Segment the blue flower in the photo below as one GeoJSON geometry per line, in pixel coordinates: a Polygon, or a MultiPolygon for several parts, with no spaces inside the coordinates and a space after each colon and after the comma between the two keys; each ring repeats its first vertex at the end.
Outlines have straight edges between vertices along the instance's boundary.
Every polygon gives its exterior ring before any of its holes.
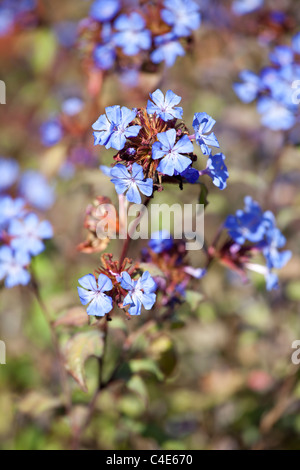
{"type": "Polygon", "coordinates": [[[94,63],[95,61],[96,66],[102,70],[107,70],[111,69],[114,65],[116,57],[116,54],[115,49],[113,44],[109,43],[110,44],[101,44],[96,46],[93,53],[94,63]]]}
{"type": "Polygon", "coordinates": [[[235,0],[232,5],[232,9],[235,14],[240,16],[241,15],[247,14],[252,12],[262,7],[264,2],[264,0],[235,0]]]}
{"type": "Polygon", "coordinates": [[[150,310],[153,306],[156,300],[156,294],[154,293],[157,287],[155,282],[147,270],[137,281],[131,279],[130,275],[126,272],[122,272],[121,283],[121,287],[128,292],[123,302],[124,306],[128,305],[130,306],[128,311],[130,315],[140,315],[142,306],[147,310],[150,310]]]}
{"type": "Polygon", "coordinates": [[[208,146],[211,146],[219,148],[220,147],[217,138],[213,132],[207,135],[204,135],[210,132],[214,125],[215,125],[216,121],[206,113],[195,113],[193,121],[193,127],[195,131],[195,135],[196,141],[201,148],[203,155],[210,155],[211,152],[208,146]]]}
{"type": "Polygon", "coordinates": [[[295,53],[300,54],[300,32],[298,33],[293,37],[292,42],[292,47],[295,53]]]}
{"type": "Polygon", "coordinates": [[[195,184],[198,180],[200,175],[198,170],[194,169],[196,168],[189,167],[181,173],[176,172],[173,174],[178,175],[179,175],[183,178],[189,183],[191,184],[195,184]]]}
{"type": "Polygon", "coordinates": [[[55,192],[53,187],[49,185],[45,177],[40,173],[33,170],[29,170],[23,174],[20,183],[19,189],[20,193],[29,204],[41,210],[48,210],[54,204],[55,198],[55,192]]]}
{"type": "Polygon", "coordinates": [[[206,169],[201,174],[207,174],[212,178],[213,184],[222,190],[226,188],[227,184],[226,182],[229,176],[227,168],[224,162],[226,156],[222,153],[220,153],[215,155],[211,155],[208,160],[206,169]]]}
{"type": "Polygon", "coordinates": [[[7,189],[13,184],[14,184],[18,177],[19,173],[19,166],[17,162],[13,159],[9,158],[0,157],[0,191],[6,190],[7,189]]]}
{"type": "Polygon", "coordinates": [[[94,19],[100,22],[103,22],[111,20],[118,12],[120,9],[121,5],[120,0],[95,0],[91,7],[90,12],[90,16],[94,19]]]}
{"type": "Polygon", "coordinates": [[[103,316],[111,311],[113,307],[113,302],[111,297],[104,293],[112,290],[113,286],[112,282],[105,274],[100,274],[97,281],[94,275],[88,274],[79,279],[78,283],[82,286],[77,288],[81,303],[85,305],[89,304],[87,310],[87,314],[97,316],[103,316]]]}
{"type": "Polygon", "coordinates": [[[30,275],[26,268],[30,262],[30,258],[28,254],[22,251],[13,252],[11,248],[7,246],[2,246],[0,249],[0,280],[5,279],[5,287],[11,288],[17,285],[27,285],[30,280],[30,275]]]}
{"type": "Polygon", "coordinates": [[[0,227],[4,228],[11,220],[17,217],[19,218],[23,216],[25,212],[24,207],[25,209],[25,201],[21,198],[14,199],[9,196],[2,196],[0,199],[0,227]]]}
{"type": "Polygon", "coordinates": [[[263,214],[259,204],[248,195],[245,199],[245,206],[244,210],[238,210],[235,216],[231,215],[228,216],[225,222],[225,227],[229,232],[229,234],[234,241],[240,245],[244,244],[246,240],[254,243],[261,242],[264,238],[266,230],[270,223],[269,213],[263,214]]]}
{"type": "Polygon", "coordinates": [[[290,260],[292,253],[288,250],[282,252],[278,251],[285,246],[286,240],[280,230],[276,227],[276,223],[274,215],[269,211],[264,214],[268,217],[269,222],[269,226],[266,233],[265,241],[262,245],[263,249],[262,251],[266,259],[268,269],[281,269],[290,260]]]}
{"type": "Polygon", "coordinates": [[[293,112],[290,110],[283,104],[277,102],[270,97],[264,95],[259,101],[257,107],[258,112],[262,115],[261,121],[263,125],[274,131],[285,130],[289,130],[294,126],[296,122],[296,118],[293,112]]]}
{"type": "Polygon", "coordinates": [[[76,97],[72,97],[67,99],[62,103],[62,110],[66,115],[70,116],[74,116],[80,113],[83,108],[83,102],[80,98],[76,97]]]}
{"type": "Polygon", "coordinates": [[[41,140],[44,146],[52,146],[58,143],[63,137],[63,131],[62,126],[59,120],[57,119],[52,119],[45,122],[43,123],[40,128],[41,140]]]}
{"type": "Polygon", "coordinates": [[[169,232],[166,230],[161,230],[151,234],[151,238],[148,244],[152,251],[158,254],[163,252],[165,251],[169,251],[173,246],[173,239],[169,232]]]}
{"type": "Polygon", "coordinates": [[[150,31],[145,28],[145,21],[142,16],[135,12],[134,12],[129,15],[124,14],[119,16],[115,22],[114,25],[117,31],[114,36],[114,40],[116,45],[121,47],[124,53],[129,56],[135,55],[141,50],[146,50],[150,49],[152,40],[150,31]]]}
{"type": "Polygon", "coordinates": [[[245,103],[249,103],[255,100],[261,88],[261,79],[257,75],[250,71],[245,70],[240,73],[240,78],[243,83],[234,83],[233,88],[239,99],[245,103]]]}
{"type": "Polygon", "coordinates": [[[165,61],[167,67],[172,67],[174,64],[178,56],[185,56],[185,51],[180,43],[172,33],[168,33],[163,35],[155,37],[155,45],[157,48],[151,53],[150,57],[153,63],[157,64],[165,61]]]}
{"type": "Polygon", "coordinates": [[[151,196],[153,192],[153,180],[149,178],[145,179],[144,176],[142,167],[136,163],[133,163],[131,173],[128,170],[125,166],[121,164],[117,164],[110,172],[110,176],[112,176],[111,182],[115,184],[115,188],[118,194],[123,194],[126,192],[127,201],[139,204],[141,203],[141,197],[139,193],[139,189],[145,196],[151,196]]]}
{"type": "Polygon", "coordinates": [[[127,138],[136,137],[142,127],[137,125],[129,126],[129,125],[135,118],[137,114],[137,110],[131,110],[125,107],[116,106],[106,107],[106,115],[101,115],[96,122],[92,126],[95,131],[93,134],[95,140],[94,145],[104,145],[107,149],[112,147],[119,151],[124,148],[127,138]]]}
{"type": "Polygon", "coordinates": [[[161,14],[162,19],[169,25],[173,27],[173,32],[176,36],[180,37],[189,36],[192,30],[196,30],[200,25],[201,21],[201,17],[199,9],[199,5],[195,2],[191,0],[164,0],[164,9],[162,9],[161,14]]]}
{"type": "Polygon", "coordinates": [[[276,65],[280,66],[284,66],[288,65],[292,63],[294,58],[294,53],[292,49],[288,46],[282,45],[275,47],[273,51],[270,54],[270,60],[276,65]]]}
{"type": "Polygon", "coordinates": [[[10,224],[8,229],[8,233],[12,238],[10,244],[13,249],[17,251],[23,251],[31,255],[35,256],[41,253],[45,248],[44,244],[41,240],[52,238],[53,232],[51,224],[47,221],[40,221],[38,217],[35,213],[30,213],[22,220],[13,219],[10,224]]]}
{"type": "Polygon", "coordinates": [[[13,12],[8,9],[4,6],[0,5],[0,37],[5,35],[11,32],[14,26],[15,18],[13,12]]]}
{"type": "Polygon", "coordinates": [[[176,129],[169,129],[168,131],[157,134],[158,142],[155,142],[152,147],[152,157],[154,160],[161,159],[157,168],[158,171],[166,175],[173,176],[175,171],[181,173],[191,165],[191,159],[183,155],[193,152],[193,145],[186,134],[177,141],[175,145],[176,137],[176,129]]]}
{"type": "Polygon", "coordinates": [[[152,114],[156,113],[163,121],[167,121],[175,119],[182,119],[183,109],[175,106],[181,101],[181,97],[175,94],[172,90],[168,90],[165,97],[160,89],[158,89],[150,95],[152,101],[148,100],[147,107],[147,113],[152,114]]]}

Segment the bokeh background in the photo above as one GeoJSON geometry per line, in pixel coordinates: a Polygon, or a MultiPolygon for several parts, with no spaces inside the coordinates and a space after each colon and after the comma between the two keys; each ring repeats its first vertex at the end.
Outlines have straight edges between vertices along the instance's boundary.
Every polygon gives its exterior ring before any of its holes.
{"type": "MultiPolygon", "coordinates": [[[[99,194],[117,201],[114,187],[98,169],[99,164],[110,164],[113,152],[93,146],[91,125],[108,105],[145,106],[149,93],[159,87],[165,91],[169,88],[182,97],[185,121],[191,128],[193,113],[205,111],[217,120],[215,131],[225,154],[230,176],[227,189],[221,192],[208,182],[209,194],[205,220],[205,235],[210,242],[227,215],[242,207],[244,196],[250,194],[266,210],[272,210],[294,256],[280,274],[280,290],[266,293],[263,277],[253,275],[246,286],[237,276],[215,264],[200,285],[196,282],[188,301],[179,307],[176,322],[140,334],[133,342],[134,357],[154,358],[159,369],[127,382],[118,381],[102,393],[97,402],[95,413],[82,439],[81,447],[91,449],[300,449],[300,366],[291,364],[292,342],[300,338],[300,257],[299,242],[300,214],[299,185],[300,181],[299,134],[295,131],[295,144],[287,146],[283,154],[277,158],[281,135],[262,127],[254,104],[246,105],[239,101],[231,87],[244,67],[256,71],[266,64],[269,50],[267,45],[258,44],[258,36],[269,27],[262,21],[244,18],[228,26],[226,16],[216,16],[213,23],[205,22],[195,35],[188,54],[178,60],[173,68],[150,74],[142,72],[135,88],[123,83],[114,74],[104,80],[100,93],[94,97],[87,90],[87,74],[82,62],[82,51],[75,45],[62,44],[61,32],[72,35],[77,23],[87,14],[90,2],[47,0],[42,3],[41,21],[0,40],[0,77],[7,85],[6,105],[0,105],[0,154],[16,158],[23,169],[38,169],[55,186],[56,202],[47,215],[54,228],[55,236],[47,245],[47,250],[34,261],[34,269],[39,280],[44,301],[53,320],[73,308],[82,313],[76,289],[78,278],[93,270],[99,261],[99,255],[79,254],[76,248],[86,235],[83,223],[86,206],[99,194]],[[77,135],[75,129],[56,146],[47,148],[41,144],[40,127],[43,122],[59,112],[62,100],[71,95],[80,96],[85,104],[79,118],[87,133],[77,135]],[[77,162],[70,176],[62,170],[71,153],[77,162]]],[[[7,349],[7,365],[0,365],[0,449],[67,449],[72,447],[70,423],[80,421],[86,403],[90,400],[96,383],[97,361],[91,357],[86,364],[88,392],[84,393],[71,378],[70,384],[75,405],[71,416],[64,413],[58,383],[58,368],[53,349],[50,330],[40,307],[29,288],[0,289],[0,339],[5,341],[7,349]]],[[[151,314],[128,321],[121,316],[110,324],[107,370],[111,369],[120,346],[129,334],[141,327],[151,314]]],[[[197,202],[197,187],[180,192],[174,187],[159,195],[159,202],[197,202]]],[[[273,3],[289,12],[296,24],[300,25],[298,2],[281,0],[273,3]]],[[[191,263],[196,267],[204,265],[202,252],[192,254],[191,263]]],[[[73,327],[58,327],[62,344],[70,335],[73,327]]],[[[137,241],[129,253],[137,258],[144,243],[137,241]]],[[[120,251],[119,244],[113,240],[109,250],[117,255],[120,251]]],[[[213,18],[216,1],[207,6],[213,18]]]]}

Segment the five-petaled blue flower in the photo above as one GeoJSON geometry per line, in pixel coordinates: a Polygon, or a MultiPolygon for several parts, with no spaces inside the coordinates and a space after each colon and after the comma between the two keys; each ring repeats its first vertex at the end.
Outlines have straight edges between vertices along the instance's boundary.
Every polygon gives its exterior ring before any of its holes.
{"type": "Polygon", "coordinates": [[[172,90],[168,90],[165,97],[160,89],[158,89],[150,95],[152,101],[148,100],[147,106],[147,110],[148,114],[152,114],[156,113],[163,121],[167,121],[175,119],[182,119],[183,109],[175,106],[181,101],[181,97],[175,94],[172,90]]]}
{"type": "Polygon", "coordinates": [[[136,110],[131,110],[125,107],[116,106],[106,107],[106,115],[101,115],[96,122],[92,126],[95,132],[93,133],[95,140],[94,145],[104,145],[107,149],[112,147],[117,150],[120,150],[124,148],[127,138],[136,137],[142,127],[137,125],[129,126],[136,116],[137,112],[136,110]]]}
{"type": "Polygon", "coordinates": [[[176,129],[170,129],[167,131],[162,133],[158,133],[157,137],[159,141],[154,143],[152,147],[152,157],[154,160],[161,159],[157,168],[158,171],[166,175],[173,176],[175,171],[181,173],[191,165],[191,159],[182,154],[188,154],[193,152],[193,145],[187,135],[185,135],[179,139],[175,145],[176,137],[176,129]]]}
{"type": "Polygon", "coordinates": [[[211,155],[208,159],[206,169],[201,173],[209,175],[212,178],[213,184],[222,190],[226,188],[227,184],[226,182],[229,176],[227,168],[224,162],[226,156],[222,153],[220,153],[215,155],[211,155]]]}
{"type": "Polygon", "coordinates": [[[146,196],[151,196],[153,192],[153,180],[149,178],[145,179],[143,172],[143,168],[139,165],[137,163],[133,163],[131,173],[129,171],[124,165],[118,164],[110,170],[110,176],[112,176],[111,182],[115,183],[115,188],[118,194],[122,194],[126,193],[127,200],[136,204],[141,204],[141,198],[139,190],[146,196]]]}
{"type": "Polygon", "coordinates": [[[150,49],[152,40],[150,31],[144,28],[146,24],[144,18],[139,14],[134,12],[129,15],[124,14],[119,16],[115,22],[114,25],[117,31],[114,36],[114,40],[116,45],[122,48],[124,54],[130,56],[135,55],[141,50],[146,50],[150,49]]]}
{"type": "Polygon", "coordinates": [[[77,288],[81,303],[85,305],[89,304],[87,308],[87,314],[97,316],[103,316],[111,311],[113,307],[113,302],[111,297],[105,294],[105,292],[112,290],[113,286],[112,282],[105,274],[100,274],[97,281],[94,275],[88,274],[79,279],[78,283],[82,286],[77,288]]]}
{"type": "Polygon", "coordinates": [[[147,310],[150,310],[153,306],[156,300],[156,294],[154,293],[157,287],[155,282],[148,271],[143,273],[142,277],[137,280],[133,280],[127,272],[122,272],[121,283],[121,287],[129,292],[124,299],[123,304],[125,306],[129,305],[130,306],[128,311],[130,315],[140,315],[142,306],[147,310]]]}
{"type": "Polygon", "coordinates": [[[172,67],[174,64],[178,56],[185,56],[185,51],[183,47],[177,39],[172,32],[166,34],[156,37],[154,41],[157,48],[151,53],[151,59],[153,63],[157,64],[165,61],[167,67],[172,67]]]}
{"type": "Polygon", "coordinates": [[[0,227],[4,227],[13,219],[17,217],[22,217],[25,212],[24,207],[25,209],[25,201],[21,198],[14,199],[9,196],[2,196],[0,199],[0,227]]]}
{"type": "Polygon", "coordinates": [[[35,213],[30,213],[22,220],[14,219],[11,221],[8,229],[8,233],[12,238],[10,243],[11,247],[17,251],[23,251],[31,255],[35,256],[41,253],[45,247],[42,241],[44,239],[50,239],[53,235],[53,231],[50,222],[46,221],[40,221],[38,217],[35,213]]]}
{"type": "Polygon", "coordinates": [[[196,30],[200,25],[201,21],[201,17],[199,9],[199,5],[195,2],[191,0],[164,0],[164,7],[161,12],[161,16],[164,21],[169,25],[173,27],[173,32],[176,36],[181,37],[189,36],[192,30],[196,30]]]}
{"type": "Polygon", "coordinates": [[[206,113],[202,112],[203,113],[195,113],[193,121],[193,127],[195,131],[195,135],[196,141],[201,148],[203,155],[210,155],[211,151],[208,146],[211,146],[219,148],[219,143],[214,133],[208,134],[212,129],[216,122],[215,120],[206,113]]]}
{"type": "Polygon", "coordinates": [[[6,246],[2,246],[0,249],[0,280],[5,279],[4,283],[6,288],[11,288],[17,285],[27,285],[30,280],[30,275],[27,269],[26,269],[30,262],[30,258],[28,254],[24,251],[20,251],[14,252],[10,247],[6,246]]]}

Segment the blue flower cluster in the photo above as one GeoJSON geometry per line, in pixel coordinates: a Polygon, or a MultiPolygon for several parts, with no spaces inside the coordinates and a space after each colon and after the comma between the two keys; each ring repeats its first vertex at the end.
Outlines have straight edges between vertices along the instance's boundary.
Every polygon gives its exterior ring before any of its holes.
{"type": "Polygon", "coordinates": [[[198,3],[192,0],[164,0],[160,6],[148,5],[146,1],[138,12],[134,11],[119,14],[123,6],[121,0],[95,0],[90,9],[90,17],[101,25],[100,41],[94,48],[93,56],[96,66],[103,70],[108,70],[112,68],[118,59],[125,55],[130,57],[135,56],[143,51],[147,51],[151,62],[155,64],[163,62],[170,68],[175,62],[177,57],[185,55],[185,50],[180,42],[180,38],[185,38],[190,36],[194,30],[198,29],[201,23],[201,16],[198,3]],[[157,24],[157,17],[161,17],[161,22],[157,24]]]}
{"type": "Polygon", "coordinates": [[[33,171],[26,172],[22,175],[18,184],[18,189],[16,198],[11,196],[11,190],[13,185],[17,182],[19,175],[19,168],[16,160],[0,157],[0,164],[0,281],[4,280],[5,286],[10,288],[20,284],[25,285],[29,283],[30,279],[30,275],[28,268],[30,263],[31,257],[40,254],[45,248],[43,240],[51,238],[53,234],[51,224],[47,221],[40,221],[38,217],[30,208],[31,205],[39,209],[47,209],[53,204],[54,200],[53,188],[50,187],[44,177],[38,173],[33,171]]]}
{"type": "MultiPolygon", "coordinates": [[[[142,306],[147,310],[151,310],[156,300],[156,284],[147,270],[137,281],[131,277],[128,272],[124,271],[117,277],[116,281],[125,293],[122,305],[124,307],[129,306],[128,313],[131,315],[140,315],[142,306]]],[[[100,273],[97,280],[93,274],[86,275],[78,281],[81,287],[77,287],[81,303],[84,305],[88,304],[87,311],[88,315],[99,316],[103,316],[108,313],[113,309],[113,298],[105,293],[113,290],[114,286],[112,281],[107,275],[100,273]]]]}
{"type": "MultiPolygon", "coordinates": [[[[276,225],[276,221],[274,215],[269,211],[263,212],[259,204],[248,195],[245,199],[245,205],[244,210],[238,210],[235,215],[228,216],[225,222],[225,226],[230,236],[236,244],[241,246],[247,242],[251,242],[256,249],[264,254],[266,262],[266,269],[257,268],[258,272],[264,272],[268,291],[278,287],[278,278],[272,269],[281,269],[289,260],[291,256],[291,252],[287,250],[285,251],[278,251],[286,245],[286,240],[276,225]]],[[[251,265],[252,270],[256,265],[251,265]]]]}
{"type": "Polygon", "coordinates": [[[190,183],[198,182],[199,176],[207,175],[211,177],[214,185],[223,190],[229,175],[224,161],[226,156],[221,153],[213,155],[211,147],[221,147],[212,129],[216,121],[205,113],[196,113],[193,120],[194,134],[188,136],[188,131],[183,134],[176,122],[183,116],[183,108],[176,106],[181,102],[181,97],[175,94],[172,90],[168,90],[165,96],[159,88],[150,95],[145,113],[141,118],[141,112],[136,109],[131,110],[125,107],[113,106],[106,108],[106,114],[100,116],[93,126],[95,145],[103,145],[107,148],[113,148],[119,151],[119,155],[124,155],[125,166],[119,163],[113,168],[100,167],[107,175],[111,176],[118,194],[126,194],[128,201],[139,204],[141,200],[140,192],[147,196],[151,196],[153,192],[157,174],[164,176],[175,177],[181,176],[184,180],[190,183]],[[200,171],[192,167],[194,146],[193,140],[199,145],[204,155],[208,157],[206,169],[200,171]],[[162,126],[167,129],[162,132],[156,132],[157,140],[153,143],[152,133],[150,132],[149,148],[147,148],[147,142],[144,136],[148,133],[145,123],[149,123],[152,118],[154,125],[162,126]],[[139,146],[145,151],[145,165],[149,165],[149,155],[151,155],[153,163],[157,161],[154,174],[151,179],[145,174],[139,146]],[[136,157],[140,163],[134,162],[136,157]],[[138,139],[141,134],[141,141],[138,139]]]}
{"type": "Polygon", "coordinates": [[[262,116],[261,120],[262,124],[272,130],[277,131],[281,130],[285,131],[289,130],[298,122],[299,116],[299,103],[300,63],[299,59],[300,51],[300,32],[293,37],[291,46],[281,45],[274,48],[269,57],[271,62],[270,66],[263,69],[259,75],[247,70],[242,71],[240,75],[241,83],[234,83],[234,89],[238,97],[245,103],[249,103],[257,99],[257,110],[262,116]]]}
{"type": "Polygon", "coordinates": [[[8,34],[12,32],[16,24],[22,21],[25,14],[32,11],[36,8],[36,0],[2,0],[0,7],[0,37],[8,34]]]}
{"type": "Polygon", "coordinates": [[[232,6],[232,10],[236,15],[241,16],[250,13],[259,9],[264,5],[264,0],[234,0],[232,6]]]}

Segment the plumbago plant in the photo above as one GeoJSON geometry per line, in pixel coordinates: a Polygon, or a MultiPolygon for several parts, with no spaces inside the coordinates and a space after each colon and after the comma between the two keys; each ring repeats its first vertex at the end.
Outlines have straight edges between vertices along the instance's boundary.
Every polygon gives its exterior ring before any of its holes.
{"type": "Polygon", "coordinates": [[[195,113],[191,133],[183,119],[183,110],[179,105],[181,98],[169,89],[165,95],[160,89],[152,93],[146,107],[135,109],[117,106],[108,107],[93,125],[95,145],[117,150],[111,167],[99,167],[111,180],[119,197],[120,213],[110,211],[113,206],[109,198],[100,195],[87,207],[84,225],[88,232],[86,240],[78,246],[79,251],[90,254],[104,252],[114,236],[124,233],[125,212],[134,204],[139,204],[140,211],[134,222],[119,241],[122,246],[118,257],[113,253],[104,253],[94,271],[79,278],[78,294],[81,302],[87,309],[86,318],[75,310],[64,315],[55,322],[55,327],[80,329],[64,344],[63,358],[66,368],[84,391],[89,392],[85,372],[85,361],[92,356],[97,357],[99,365],[97,383],[93,396],[79,405],[73,403],[66,376],[61,374],[67,396],[66,407],[70,419],[73,437],[73,448],[78,448],[95,413],[102,393],[108,388],[118,394],[134,394],[138,403],[147,401],[147,388],[144,381],[149,374],[161,382],[172,373],[176,364],[176,348],[166,330],[183,326],[185,321],[180,314],[182,303],[187,302],[193,309],[201,300],[201,293],[195,283],[209,275],[210,268],[217,262],[237,273],[247,282],[247,271],[252,270],[264,275],[268,290],[278,287],[277,269],[283,267],[291,256],[290,251],[282,251],[286,240],[277,227],[274,215],[269,211],[264,211],[249,195],[245,199],[245,208],[227,218],[217,230],[212,242],[204,241],[203,249],[206,259],[201,266],[191,266],[185,239],[174,239],[166,229],[152,233],[147,245],[130,260],[128,253],[133,234],[141,220],[144,208],[163,191],[167,191],[170,184],[177,185],[179,191],[185,191],[189,184],[199,185],[201,202],[206,206],[208,192],[204,182],[208,176],[217,188],[225,190],[228,177],[224,154],[213,152],[213,148],[219,149],[219,142],[212,130],[215,123],[214,119],[204,112],[195,113]],[[201,159],[196,155],[198,149],[202,152],[201,159]],[[132,322],[123,322],[127,319],[136,319],[132,322]],[[108,325],[112,331],[108,336],[108,325]],[[260,257],[265,263],[258,262],[260,257]]]}

